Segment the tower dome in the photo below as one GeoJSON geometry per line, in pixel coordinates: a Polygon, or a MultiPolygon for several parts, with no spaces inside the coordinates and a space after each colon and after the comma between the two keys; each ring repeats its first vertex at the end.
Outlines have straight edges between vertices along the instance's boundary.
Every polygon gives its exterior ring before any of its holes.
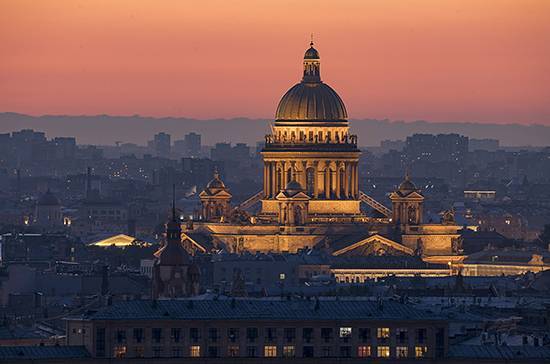
{"type": "Polygon", "coordinates": [[[311,42],[310,47],[305,53],[303,63],[303,78],[301,82],[295,85],[287,91],[280,101],[276,113],[276,122],[293,122],[297,121],[312,122],[346,122],[348,117],[344,103],[337,93],[329,86],[321,81],[320,74],[320,60],[318,51],[313,46],[313,42],[311,42]]]}

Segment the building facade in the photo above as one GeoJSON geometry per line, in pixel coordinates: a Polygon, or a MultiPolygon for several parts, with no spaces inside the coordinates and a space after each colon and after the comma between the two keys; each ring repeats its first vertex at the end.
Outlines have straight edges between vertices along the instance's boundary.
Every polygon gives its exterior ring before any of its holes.
{"type": "Polygon", "coordinates": [[[448,350],[448,326],[446,321],[394,301],[363,301],[265,300],[228,300],[191,300],[129,301],[106,307],[95,313],[67,320],[68,345],[84,345],[93,357],[114,358],[165,358],[169,357],[252,358],[364,358],[397,359],[444,358],[448,350]]]}

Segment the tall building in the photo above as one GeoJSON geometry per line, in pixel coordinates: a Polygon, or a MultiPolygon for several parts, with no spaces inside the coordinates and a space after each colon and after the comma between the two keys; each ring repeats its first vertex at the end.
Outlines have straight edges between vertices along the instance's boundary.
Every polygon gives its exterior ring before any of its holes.
{"type": "Polygon", "coordinates": [[[149,148],[152,149],[157,157],[162,157],[167,158],[170,156],[171,148],[171,137],[169,134],[162,132],[154,135],[154,139],[148,143],[149,148]]]}
{"type": "Polygon", "coordinates": [[[184,136],[185,150],[185,156],[192,157],[196,157],[200,155],[201,151],[201,135],[193,132],[192,132],[190,133],[189,133],[184,136]]]}

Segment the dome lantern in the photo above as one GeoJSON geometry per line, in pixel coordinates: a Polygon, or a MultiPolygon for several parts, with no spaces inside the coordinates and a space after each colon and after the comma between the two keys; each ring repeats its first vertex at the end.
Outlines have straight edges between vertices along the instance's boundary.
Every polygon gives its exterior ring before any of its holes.
{"type": "Polygon", "coordinates": [[[303,64],[303,77],[302,82],[321,82],[320,75],[320,59],[318,51],[313,47],[313,40],[310,44],[310,48],[305,52],[303,64]]]}
{"type": "Polygon", "coordinates": [[[313,46],[313,42],[310,42],[310,48],[306,50],[303,61],[303,77],[301,82],[291,87],[281,99],[277,108],[275,119],[277,124],[281,125],[287,122],[343,122],[347,123],[347,112],[344,103],[337,93],[329,86],[321,81],[320,74],[320,60],[318,51],[313,46]]]}

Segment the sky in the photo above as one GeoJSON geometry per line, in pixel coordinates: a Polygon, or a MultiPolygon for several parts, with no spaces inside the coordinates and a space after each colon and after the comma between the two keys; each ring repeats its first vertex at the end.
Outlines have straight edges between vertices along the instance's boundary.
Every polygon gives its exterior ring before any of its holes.
{"type": "Polygon", "coordinates": [[[90,115],[97,114],[189,117],[202,119],[243,117],[273,118],[279,98],[301,78],[302,57],[312,34],[321,58],[321,78],[338,92],[346,104],[350,118],[369,118],[403,120],[453,121],[537,124],[550,125],[550,1],[544,0],[456,0],[263,1],[252,0],[230,1],[96,0],[92,1],[0,0],[0,112],[19,112],[33,115],[52,114],[90,115]]]}

